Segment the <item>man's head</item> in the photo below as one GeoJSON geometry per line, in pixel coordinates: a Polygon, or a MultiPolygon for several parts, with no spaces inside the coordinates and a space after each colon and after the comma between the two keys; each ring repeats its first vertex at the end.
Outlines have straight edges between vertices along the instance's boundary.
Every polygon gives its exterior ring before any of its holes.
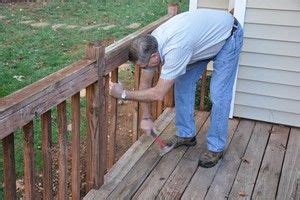
{"type": "Polygon", "coordinates": [[[141,36],[140,36],[134,39],[131,44],[130,46],[129,53],[129,60],[133,62],[143,68],[150,67],[155,67],[159,65],[160,63],[160,57],[158,51],[158,44],[156,38],[149,34],[141,36]]]}

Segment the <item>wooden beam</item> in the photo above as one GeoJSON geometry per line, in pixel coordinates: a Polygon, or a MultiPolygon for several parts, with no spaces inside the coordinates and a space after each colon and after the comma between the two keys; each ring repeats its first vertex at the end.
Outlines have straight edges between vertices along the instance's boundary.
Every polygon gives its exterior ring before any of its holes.
{"type": "Polygon", "coordinates": [[[3,154],[4,164],[3,168],[4,172],[4,199],[16,200],[17,199],[16,194],[16,182],[15,163],[15,159],[14,140],[14,135],[12,132],[10,135],[6,137],[2,140],[3,146],[3,154]]]}
{"type": "MultiPolygon", "coordinates": [[[[10,133],[23,126],[33,119],[36,115],[40,115],[44,113],[60,103],[84,88],[96,81],[97,81],[97,76],[96,59],[83,59],[30,85],[0,100],[0,139],[2,139],[10,133]]],[[[138,31],[131,34],[106,48],[106,63],[104,71],[104,75],[106,75],[128,60],[128,48],[132,40],[138,36],[144,34],[151,32],[153,30],[172,16],[167,15],[150,24],[138,31]]]]}
{"type": "Polygon", "coordinates": [[[36,198],[35,185],[35,179],[34,160],[34,128],[33,121],[31,121],[23,127],[24,137],[24,172],[25,192],[25,199],[34,199],[36,198]]]}
{"type": "MultiPolygon", "coordinates": [[[[118,120],[117,122],[118,116],[118,108],[117,101],[118,101],[116,98],[110,97],[111,105],[111,109],[110,114],[111,112],[110,127],[111,127],[109,132],[108,141],[108,169],[110,169],[113,165],[115,161],[115,151],[116,143],[117,126],[118,120]]],[[[111,73],[111,82],[116,83],[118,82],[118,68],[111,73]]]]}
{"type": "Polygon", "coordinates": [[[67,199],[67,148],[67,128],[66,107],[66,101],[61,102],[57,107],[57,111],[58,115],[57,117],[58,121],[58,135],[59,155],[59,172],[58,176],[59,180],[58,185],[58,199],[67,199]]]}
{"type": "Polygon", "coordinates": [[[77,93],[71,97],[72,111],[72,169],[71,175],[72,177],[71,185],[72,195],[72,200],[79,200],[80,198],[80,93],[77,93]]]}
{"type": "MultiPolygon", "coordinates": [[[[139,124],[140,120],[139,113],[140,115],[139,109],[140,111],[140,105],[138,101],[134,101],[133,104],[134,109],[133,112],[133,127],[132,142],[135,143],[133,142],[137,141],[139,133],[139,124]]],[[[139,89],[140,81],[141,70],[139,66],[136,65],[135,67],[134,76],[134,90],[138,90],[139,89]]]]}
{"type": "Polygon", "coordinates": [[[52,184],[53,177],[52,174],[52,153],[51,149],[52,139],[52,129],[51,125],[52,123],[51,114],[51,110],[50,110],[45,113],[41,115],[41,119],[42,137],[42,149],[43,169],[43,199],[50,199],[53,197],[52,184]]]}
{"type": "Polygon", "coordinates": [[[207,74],[207,69],[205,69],[202,74],[201,81],[200,97],[200,109],[198,110],[203,111],[204,111],[204,103],[206,91],[207,74]]]}

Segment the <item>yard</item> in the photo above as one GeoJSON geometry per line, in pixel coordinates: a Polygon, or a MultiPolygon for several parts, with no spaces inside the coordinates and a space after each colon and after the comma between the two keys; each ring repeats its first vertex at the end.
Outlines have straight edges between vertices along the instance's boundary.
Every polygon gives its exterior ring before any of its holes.
{"type": "MultiPolygon", "coordinates": [[[[84,56],[85,45],[91,41],[100,40],[104,40],[108,45],[159,18],[167,13],[167,2],[158,0],[125,0],[99,1],[91,0],[81,1],[75,0],[63,2],[53,0],[47,3],[7,4],[0,4],[0,81],[0,97],[6,96],[78,60],[84,56]]],[[[16,164],[17,178],[18,176],[17,186],[22,192],[23,160],[23,136],[19,129],[15,135],[16,164]]],[[[36,167],[39,175],[41,168],[41,142],[40,127],[36,125],[35,130],[36,167]]],[[[131,75],[131,68],[127,66],[120,72],[121,80],[131,75]]],[[[123,138],[119,154],[125,151],[131,144],[131,140],[127,140],[123,138]]],[[[3,182],[3,152],[1,149],[0,160],[0,183],[3,182]]],[[[180,3],[181,10],[187,10],[189,1],[185,0],[180,3]]],[[[57,140],[57,134],[54,130],[53,135],[54,146],[57,140]]],[[[0,200],[3,196],[3,185],[1,183],[0,187],[0,200]]],[[[128,106],[121,109],[120,113],[127,113],[128,106]]],[[[85,130],[85,123],[83,120],[81,129],[83,134],[85,130]]],[[[121,134],[127,134],[125,130],[120,130],[121,134]]],[[[128,87],[132,86],[130,82],[126,82],[128,87]]],[[[34,124],[41,124],[37,119],[34,124]]],[[[55,122],[52,129],[56,130],[55,122]]],[[[128,117],[123,114],[125,121],[128,117]]],[[[54,122],[56,117],[54,114],[53,120],[54,122]]],[[[124,128],[130,129],[130,126],[124,128]]],[[[41,184],[38,180],[37,184],[41,184]]]]}

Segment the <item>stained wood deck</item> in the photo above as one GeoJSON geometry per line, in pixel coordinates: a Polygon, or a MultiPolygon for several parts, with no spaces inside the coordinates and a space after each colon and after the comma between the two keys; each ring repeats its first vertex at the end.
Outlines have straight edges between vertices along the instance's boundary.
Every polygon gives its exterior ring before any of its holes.
{"type": "MultiPolygon", "coordinates": [[[[159,154],[159,148],[150,137],[142,136],[123,156],[114,166],[105,177],[105,184],[98,190],[91,190],[84,199],[156,199],[206,199],[210,200],[214,199],[300,199],[300,128],[296,128],[262,122],[243,119],[230,119],[229,132],[226,152],[223,158],[215,167],[208,169],[198,167],[198,161],[199,147],[204,144],[206,133],[210,123],[208,112],[196,112],[197,134],[198,143],[194,148],[181,147],[173,150],[161,158],[159,154]]],[[[175,132],[174,119],[174,109],[167,109],[154,124],[162,138],[168,138],[175,132]]]]}

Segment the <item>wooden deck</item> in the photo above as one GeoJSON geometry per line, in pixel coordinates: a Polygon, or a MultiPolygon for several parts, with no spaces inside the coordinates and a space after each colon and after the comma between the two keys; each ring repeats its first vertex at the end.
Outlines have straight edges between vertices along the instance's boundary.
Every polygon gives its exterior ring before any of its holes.
{"type": "MultiPolygon", "coordinates": [[[[160,199],[206,199],[210,200],[221,199],[300,199],[300,129],[262,122],[243,119],[236,119],[230,120],[227,149],[223,158],[215,167],[208,169],[198,167],[198,161],[199,147],[204,144],[206,133],[210,123],[208,112],[198,112],[196,116],[198,145],[190,148],[182,147],[173,150],[161,158],[158,153],[159,148],[149,136],[142,136],[124,155],[114,166],[105,177],[105,184],[98,190],[93,190],[89,192],[85,199],[160,199]]],[[[163,138],[167,138],[174,134],[175,130],[174,123],[174,109],[167,109],[154,124],[163,138]]]]}

